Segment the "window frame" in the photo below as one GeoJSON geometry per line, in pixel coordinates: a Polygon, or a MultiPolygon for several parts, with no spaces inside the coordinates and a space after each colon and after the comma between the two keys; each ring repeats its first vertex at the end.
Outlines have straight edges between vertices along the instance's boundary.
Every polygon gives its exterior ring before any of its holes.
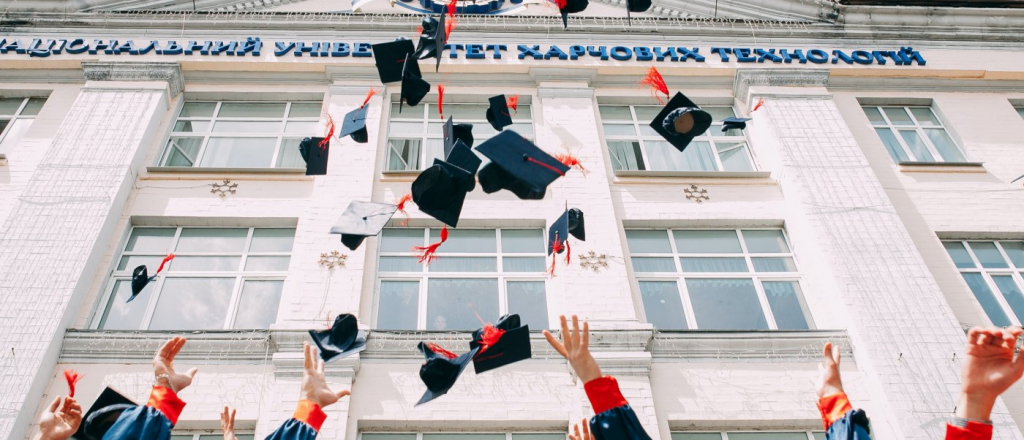
{"type": "Polygon", "coordinates": [[[823,431],[818,431],[811,429],[794,429],[790,430],[782,429],[760,430],[746,430],[741,429],[737,430],[724,431],[704,430],[680,431],[670,431],[670,439],[675,440],[675,434],[720,434],[722,440],[729,440],[729,434],[763,434],[767,435],[783,433],[788,434],[802,433],[806,435],[808,440],[817,440],[815,434],[821,434],[823,439],[826,433],[823,431]]]}
{"type": "MultiPolygon", "coordinates": [[[[112,269],[104,285],[104,289],[90,325],[93,329],[103,330],[104,317],[116,295],[116,285],[122,281],[130,282],[134,267],[128,266],[123,270],[117,269],[122,258],[134,256],[153,256],[153,252],[138,252],[126,251],[133,233],[137,229],[175,229],[169,248],[178,256],[209,256],[213,257],[237,255],[224,252],[191,252],[181,253],[176,250],[183,229],[247,229],[243,251],[238,254],[240,259],[238,269],[231,271],[175,271],[167,270],[148,285],[153,286],[148,298],[142,298],[143,292],[135,301],[143,300],[147,301],[139,329],[131,330],[108,329],[112,331],[148,331],[154,317],[161,296],[164,292],[163,287],[168,278],[207,278],[234,279],[231,294],[223,325],[218,330],[232,330],[237,318],[238,307],[246,281],[279,281],[284,283],[289,273],[287,269],[280,271],[245,271],[247,261],[250,256],[286,256],[284,252],[249,252],[255,229],[297,229],[289,226],[276,227],[268,226],[131,226],[112,261],[112,269]]],[[[294,250],[294,237],[293,248],[287,254],[290,266],[294,250]]],[[[150,277],[154,274],[156,268],[148,267],[150,277]]],[[[278,303],[278,317],[281,311],[278,303]]],[[[276,317],[271,324],[278,322],[276,317]]]]}
{"type": "Polygon", "coordinates": [[[892,159],[898,164],[930,164],[935,163],[956,165],[973,163],[967,152],[954,137],[937,108],[933,104],[925,105],[875,105],[861,104],[861,108],[867,118],[872,129],[892,159]],[[951,141],[955,149],[965,158],[961,161],[947,161],[924,130],[927,129],[941,129],[951,141]],[[906,141],[900,133],[902,131],[911,131],[912,128],[916,132],[919,139],[923,142],[925,147],[932,156],[932,160],[928,161],[918,159],[906,141]],[[889,129],[908,160],[902,160],[892,157],[892,153],[888,151],[885,140],[878,133],[878,129],[889,129]],[[913,124],[907,125],[899,125],[893,124],[884,108],[902,108],[910,118],[913,124]],[[923,108],[928,110],[938,121],[938,125],[922,125],[911,109],[923,108]],[[871,121],[865,110],[870,107],[882,116],[884,123],[878,123],[871,121]]]}
{"type": "MultiPolygon", "coordinates": [[[[645,135],[641,127],[649,127],[649,121],[643,121],[638,119],[636,107],[659,107],[654,105],[638,104],[598,103],[597,109],[598,124],[615,173],[663,173],[667,172],[678,173],[750,173],[759,171],[756,162],[750,141],[745,130],[741,130],[741,135],[732,135],[722,134],[721,129],[724,125],[721,121],[713,120],[712,124],[704,134],[694,138],[693,142],[707,142],[714,153],[716,170],[656,170],[650,169],[650,161],[646,141],[668,142],[659,135],[645,135]],[[611,149],[610,142],[638,142],[644,169],[615,169],[617,160],[611,149]],[[747,161],[750,169],[737,171],[725,170],[721,155],[717,147],[718,143],[726,144],[731,143],[741,143],[745,149],[747,161]],[[601,106],[616,107],[628,107],[632,120],[628,121],[621,119],[606,119],[601,113],[601,106]],[[630,136],[610,135],[605,131],[605,125],[624,125],[628,123],[633,125],[635,135],[630,136]]],[[[738,113],[732,105],[708,105],[701,108],[727,108],[735,117],[738,113]]]]}
{"type": "MultiPolygon", "coordinates": [[[[963,277],[963,273],[975,273],[980,274],[1001,309],[1012,325],[1022,325],[1022,318],[1017,316],[1016,312],[1009,306],[1002,291],[992,278],[993,274],[997,276],[1011,276],[1019,290],[1024,294],[1024,267],[1016,267],[1001,243],[1007,241],[1022,241],[1011,239],[943,239],[941,243],[960,243],[966,251],[974,264],[974,268],[963,268],[957,267],[951,256],[947,253],[949,260],[954,266],[961,279],[966,285],[967,281],[963,277]],[[993,243],[1000,255],[1007,264],[1007,268],[989,268],[983,267],[981,262],[974,250],[970,245],[971,242],[980,242],[993,243]]],[[[990,324],[994,324],[992,319],[984,309],[973,290],[968,286],[968,291],[990,324]]]]}
{"type": "MultiPolygon", "coordinates": [[[[429,295],[428,286],[430,278],[443,279],[496,279],[498,286],[498,316],[504,316],[509,311],[507,282],[543,282],[545,306],[548,313],[545,317],[549,326],[551,322],[551,306],[546,272],[508,272],[504,271],[501,230],[541,230],[543,242],[546,231],[542,228],[519,227],[473,228],[466,227],[459,230],[495,230],[496,252],[489,253],[444,252],[443,247],[439,251],[439,258],[471,257],[496,257],[496,272],[448,272],[430,271],[428,265],[420,264],[420,272],[383,272],[380,268],[380,257],[414,257],[418,255],[414,252],[382,252],[382,246],[377,247],[376,263],[377,267],[374,285],[373,313],[372,328],[379,329],[381,289],[383,282],[417,281],[418,285],[417,321],[415,330],[399,330],[403,331],[431,331],[427,319],[429,295]]],[[[543,257],[546,266],[548,257],[545,250],[537,253],[509,253],[508,257],[543,257]]],[[[387,228],[391,229],[423,229],[425,243],[431,243],[430,231],[440,229],[432,226],[421,228],[387,228]]],[[[443,331],[460,331],[473,329],[453,329],[443,331]]]]}
{"type": "MultiPolygon", "coordinates": [[[[800,290],[799,298],[809,330],[816,330],[816,326],[807,300],[803,273],[785,228],[765,227],[743,228],[626,228],[626,231],[635,230],[656,231],[665,232],[671,251],[667,253],[635,253],[629,251],[630,258],[671,258],[676,269],[674,272],[639,272],[631,265],[630,269],[633,273],[633,279],[644,321],[649,323],[640,283],[648,281],[658,282],[675,281],[688,331],[713,331],[717,329],[701,329],[697,324],[697,318],[686,283],[686,279],[751,279],[768,328],[767,330],[747,329],[733,329],[743,331],[780,331],[763,285],[763,281],[795,282],[800,290]],[[679,253],[675,237],[674,231],[708,231],[735,231],[742,251],[738,253],[679,253]],[[743,256],[748,272],[684,272],[680,259],[688,257],[707,258],[737,258],[743,256]],[[789,253],[750,253],[742,232],[754,230],[780,231],[789,249],[789,253]],[[793,272],[757,272],[752,259],[759,258],[791,258],[798,269],[793,272]]],[[[659,331],[678,331],[683,329],[655,329],[659,331]]],[[[796,331],[782,328],[782,331],[796,331]]]]}
{"type": "Polygon", "coordinates": [[[496,435],[501,434],[505,435],[505,440],[513,440],[513,435],[532,435],[536,434],[561,435],[568,439],[568,431],[514,431],[505,432],[483,431],[457,431],[453,432],[449,431],[432,431],[426,432],[420,431],[416,432],[402,431],[377,431],[365,432],[359,431],[357,440],[364,440],[363,434],[404,435],[415,435],[415,440],[423,440],[424,434],[430,435],[463,434],[496,435]]]}
{"type": "MultiPolygon", "coordinates": [[[[37,117],[38,113],[31,115],[24,115],[24,111],[28,106],[30,101],[35,99],[42,100],[42,104],[40,110],[44,106],[48,98],[44,97],[23,97],[21,103],[13,115],[0,115],[0,120],[8,122],[0,132],[0,146],[3,146],[4,142],[13,129],[16,122],[20,120],[30,120],[34,121],[37,117]]],[[[0,158],[6,157],[6,152],[0,148],[0,158]]],[[[7,99],[19,99],[13,97],[7,99]]],[[[27,129],[31,129],[30,125],[27,129]]]]}
{"type": "MultiPolygon", "coordinates": [[[[200,440],[202,436],[215,436],[222,439],[223,433],[219,430],[193,430],[187,429],[177,432],[173,430],[170,434],[171,437],[178,436],[191,436],[193,440],[200,440]]],[[[235,430],[235,431],[236,436],[251,436],[255,439],[255,430],[235,430]]]]}

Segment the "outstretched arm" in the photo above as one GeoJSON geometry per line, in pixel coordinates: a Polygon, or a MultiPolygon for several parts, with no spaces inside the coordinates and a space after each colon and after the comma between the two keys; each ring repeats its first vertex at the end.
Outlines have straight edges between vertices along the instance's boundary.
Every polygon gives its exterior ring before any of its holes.
{"type": "Polygon", "coordinates": [[[78,428],[82,420],[82,412],[81,408],[74,398],[68,397],[56,397],[53,401],[40,417],[39,424],[40,433],[36,438],[39,440],[67,440],[78,428]]]}
{"type": "Polygon", "coordinates": [[[165,342],[153,358],[154,385],[147,405],[134,407],[124,411],[107,432],[104,438],[167,438],[186,404],[177,395],[191,384],[197,372],[195,367],[184,373],[178,373],[172,363],[187,341],[182,337],[175,337],[165,342]]]}
{"type": "Polygon", "coordinates": [[[323,408],[335,403],[342,398],[351,394],[347,389],[337,392],[332,391],[327,384],[324,371],[324,361],[318,358],[317,349],[304,342],[304,368],[301,389],[302,398],[299,402],[292,418],[287,421],[266,439],[269,440],[311,440],[315,438],[326,418],[323,408]]]}
{"type": "Polygon", "coordinates": [[[837,420],[853,409],[846,395],[842,385],[840,371],[841,354],[839,349],[829,342],[824,345],[822,359],[818,366],[820,377],[816,389],[819,399],[818,406],[826,431],[837,420]]]}
{"type": "Polygon", "coordinates": [[[1024,356],[1015,355],[1016,342],[1023,330],[1019,327],[1004,329],[996,327],[974,327],[969,331],[965,351],[966,356],[962,366],[962,391],[956,408],[956,417],[947,427],[947,439],[990,439],[992,435],[991,412],[998,397],[1024,375],[1024,356]]]}

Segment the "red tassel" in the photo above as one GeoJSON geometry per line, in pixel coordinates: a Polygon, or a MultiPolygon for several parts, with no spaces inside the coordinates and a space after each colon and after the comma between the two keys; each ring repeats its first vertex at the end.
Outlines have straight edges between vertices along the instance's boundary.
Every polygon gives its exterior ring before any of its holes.
{"type": "MultiPolygon", "coordinates": [[[[454,17],[455,14],[457,9],[457,1],[459,0],[450,0],[447,6],[447,11],[449,18],[449,20],[454,17]]],[[[446,34],[447,36],[447,31],[446,34]]]]}
{"type": "Polygon", "coordinates": [[[490,324],[486,324],[483,329],[483,333],[479,342],[481,347],[477,355],[478,356],[483,353],[489,348],[497,344],[501,337],[505,334],[505,330],[499,329],[490,324]]]}
{"type": "Polygon", "coordinates": [[[155,274],[154,275],[160,273],[163,269],[166,263],[175,258],[175,254],[171,253],[170,253],[162,260],[155,274]]]}
{"type": "Polygon", "coordinates": [[[69,389],[69,397],[74,397],[77,383],[83,376],[74,370],[64,370],[64,375],[68,385],[69,389]]]}
{"type": "Polygon", "coordinates": [[[519,99],[520,98],[518,94],[516,94],[507,98],[507,104],[508,108],[512,110],[513,114],[517,114],[517,107],[519,99]]]}
{"type": "Polygon", "coordinates": [[[335,130],[335,124],[330,114],[327,114],[327,118],[326,133],[325,137],[318,143],[319,148],[324,149],[329,145],[330,141],[334,134],[335,130]]]}
{"type": "Polygon", "coordinates": [[[648,69],[647,75],[640,81],[641,86],[649,86],[651,89],[652,96],[656,98],[662,105],[664,102],[657,94],[657,92],[662,92],[667,98],[669,94],[668,88],[666,83],[659,71],[653,66],[648,69]]]}
{"type": "Polygon", "coordinates": [[[421,26],[420,25],[417,29],[417,34],[422,34],[423,32],[423,27],[421,26]]]}
{"type": "Polygon", "coordinates": [[[453,16],[446,21],[445,36],[445,40],[449,42],[450,36],[450,35],[455,27],[456,23],[454,16],[453,16]]]}
{"type": "Polygon", "coordinates": [[[376,93],[378,93],[375,89],[371,88],[368,92],[360,108],[364,107],[376,93]]]}
{"type": "Polygon", "coordinates": [[[550,268],[548,272],[552,277],[556,276],[555,271],[558,255],[558,254],[563,248],[563,244],[562,240],[558,238],[558,234],[556,231],[554,241],[552,244],[552,262],[550,268]]]}
{"type": "Polygon", "coordinates": [[[442,347],[434,343],[427,343],[427,347],[432,351],[437,354],[445,357],[449,359],[454,359],[459,356],[445,349],[442,347]]]}
{"type": "Polygon", "coordinates": [[[422,263],[426,262],[429,265],[433,261],[437,259],[436,252],[439,246],[443,244],[448,238],[448,233],[447,226],[444,226],[440,233],[440,241],[436,243],[433,243],[427,246],[415,246],[411,249],[415,252],[419,253],[417,262],[422,263]]]}
{"type": "Polygon", "coordinates": [[[567,0],[553,0],[553,2],[558,8],[560,10],[564,9],[567,5],[567,0]]]}
{"type": "Polygon", "coordinates": [[[407,226],[409,221],[409,214],[405,210],[405,205],[412,200],[411,194],[407,194],[402,196],[397,203],[397,211],[404,215],[405,219],[398,223],[401,226],[407,226]]]}
{"type": "Polygon", "coordinates": [[[444,119],[443,110],[443,103],[445,88],[444,84],[438,84],[437,88],[438,94],[438,111],[441,119],[444,119]]]}
{"type": "Polygon", "coordinates": [[[571,248],[570,243],[568,239],[566,239],[565,242],[566,255],[565,262],[567,266],[570,264],[571,258],[571,248]]]}
{"type": "Polygon", "coordinates": [[[556,160],[557,160],[566,166],[571,168],[575,167],[579,169],[582,174],[586,175],[587,171],[582,165],[576,156],[570,153],[564,153],[555,155],[556,160]]]}
{"type": "Polygon", "coordinates": [[[553,166],[535,159],[526,155],[526,160],[533,163],[540,165],[553,171],[561,176],[565,176],[565,173],[553,166]]]}
{"type": "Polygon", "coordinates": [[[765,102],[763,98],[759,98],[759,99],[752,111],[753,112],[754,112],[761,108],[765,103],[765,102]]]}

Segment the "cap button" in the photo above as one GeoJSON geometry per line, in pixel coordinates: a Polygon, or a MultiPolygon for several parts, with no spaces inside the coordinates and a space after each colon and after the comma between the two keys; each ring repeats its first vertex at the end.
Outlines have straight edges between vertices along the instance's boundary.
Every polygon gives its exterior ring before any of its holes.
{"type": "Polygon", "coordinates": [[[525,161],[529,160],[529,158],[528,154],[523,154],[523,160],[525,161]]]}

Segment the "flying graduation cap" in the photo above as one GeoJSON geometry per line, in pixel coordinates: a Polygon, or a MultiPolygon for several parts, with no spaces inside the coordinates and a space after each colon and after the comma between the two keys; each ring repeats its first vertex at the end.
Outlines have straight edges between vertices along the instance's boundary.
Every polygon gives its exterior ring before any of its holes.
{"type": "Polygon", "coordinates": [[[648,10],[652,5],[652,0],[626,0],[627,12],[627,19],[631,22],[631,12],[644,12],[648,10]]]}
{"type": "Polygon", "coordinates": [[[423,20],[421,25],[422,29],[419,41],[416,49],[415,56],[421,60],[432,57],[436,58],[436,64],[435,71],[438,71],[441,60],[446,43],[447,36],[446,27],[446,14],[443,13],[436,19],[428,15],[423,20]]]}
{"type": "Polygon", "coordinates": [[[358,322],[355,316],[348,314],[340,314],[335,319],[330,329],[321,331],[309,330],[309,334],[320,351],[320,355],[324,362],[329,362],[366,350],[366,332],[358,330],[358,322]]]}
{"type": "Polygon", "coordinates": [[[480,348],[477,354],[473,359],[476,375],[491,370],[532,357],[529,333],[529,327],[521,325],[519,314],[509,314],[500,318],[497,324],[493,325],[488,324],[473,333],[473,338],[469,345],[471,349],[480,348]]]}
{"type": "Polygon", "coordinates": [[[73,437],[79,440],[101,440],[122,414],[126,410],[138,405],[112,388],[107,386],[84,415],[76,432],[73,437]]]}
{"type": "Polygon", "coordinates": [[[479,171],[479,180],[484,192],[489,194],[504,189],[511,191],[521,199],[528,200],[538,200],[544,197],[547,186],[570,170],[570,168],[512,130],[501,132],[478,146],[475,150],[492,160],[479,171]]]}
{"type": "Polygon", "coordinates": [[[461,141],[468,147],[472,148],[474,141],[472,131],[474,125],[466,123],[455,124],[450,116],[443,126],[443,134],[445,153],[447,157],[451,148],[457,140],[461,141]]]}
{"type": "Polygon", "coordinates": [[[411,187],[412,199],[421,211],[442,222],[456,228],[467,193],[466,186],[466,179],[473,179],[472,172],[444,161],[435,160],[434,164],[422,172],[414,181],[411,187]]]}
{"type": "MultiPolygon", "coordinates": [[[[415,49],[411,40],[401,38],[391,42],[381,43],[372,45],[372,52],[381,82],[385,84],[400,81],[404,78],[403,77],[405,62],[407,58],[413,56],[415,49]]],[[[422,76],[417,63],[414,63],[409,66],[409,73],[413,74],[418,77],[422,76]]]]}
{"type": "Polygon", "coordinates": [[[367,107],[364,105],[353,110],[345,115],[339,137],[350,136],[356,143],[367,143],[368,139],[368,133],[366,127],[366,121],[367,107]]]}
{"type": "Polygon", "coordinates": [[[433,343],[420,342],[418,347],[424,355],[426,362],[420,367],[420,378],[428,388],[416,405],[417,406],[429,402],[447,393],[454,385],[458,378],[478,352],[480,348],[475,348],[461,355],[457,355],[433,343]]]}
{"type": "Polygon", "coordinates": [[[306,164],[306,171],[305,175],[326,175],[329,156],[329,146],[330,148],[329,138],[319,137],[307,137],[302,140],[299,146],[300,154],[306,164]]]}
{"type": "Polygon", "coordinates": [[[487,120],[495,130],[500,131],[507,126],[512,125],[511,113],[509,108],[508,101],[504,95],[498,95],[489,98],[489,107],[486,112],[486,118],[487,120]]]}
{"type": "Polygon", "coordinates": [[[331,228],[329,233],[336,234],[341,234],[341,242],[351,250],[356,250],[368,236],[377,236],[398,209],[398,205],[368,202],[355,200],[351,202],[346,210],[331,228]]]}
{"type": "Polygon", "coordinates": [[[712,116],[690,100],[681,93],[677,92],[649,125],[679,151],[683,151],[694,138],[702,134],[709,128],[712,122],[712,116]]]}
{"type": "Polygon", "coordinates": [[[132,294],[125,303],[128,303],[135,299],[139,294],[148,284],[156,279],[158,274],[163,270],[167,262],[175,258],[173,253],[166,256],[161,262],[156,272],[151,276],[148,275],[148,270],[146,265],[137,266],[133,271],[131,284],[132,294]]]}
{"type": "Polygon", "coordinates": [[[728,117],[721,122],[723,123],[722,132],[724,133],[730,130],[737,129],[742,130],[746,128],[746,122],[751,120],[751,118],[733,117],[728,117]]]}
{"type": "Polygon", "coordinates": [[[399,113],[401,113],[404,102],[411,106],[416,106],[430,91],[430,84],[421,78],[419,73],[418,62],[412,55],[408,56],[403,64],[399,106],[399,113]],[[417,66],[414,70],[411,66],[417,66]]]}
{"type": "Polygon", "coordinates": [[[583,213],[580,209],[576,208],[569,209],[567,208],[561,216],[550,225],[548,233],[547,253],[552,256],[552,263],[548,273],[554,275],[557,259],[557,255],[567,251],[565,260],[568,265],[571,258],[571,248],[568,239],[570,235],[582,241],[585,241],[585,229],[583,213]]]}
{"type": "Polygon", "coordinates": [[[589,6],[589,0],[555,0],[555,2],[559,8],[564,28],[567,28],[567,22],[568,14],[573,13],[578,13],[583,11],[589,6]]]}

